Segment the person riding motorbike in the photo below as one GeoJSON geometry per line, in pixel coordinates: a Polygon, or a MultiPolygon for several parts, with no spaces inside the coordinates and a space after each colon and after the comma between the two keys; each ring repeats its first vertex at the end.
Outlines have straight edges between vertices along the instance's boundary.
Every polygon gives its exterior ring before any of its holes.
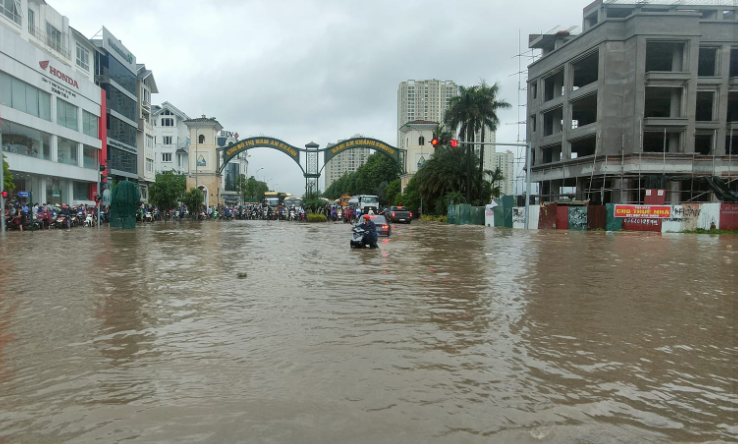
{"type": "Polygon", "coordinates": [[[370,215],[366,214],[363,218],[363,222],[357,225],[366,232],[364,234],[365,242],[369,243],[370,248],[378,248],[377,241],[378,236],[376,230],[376,225],[371,219],[370,215]]]}

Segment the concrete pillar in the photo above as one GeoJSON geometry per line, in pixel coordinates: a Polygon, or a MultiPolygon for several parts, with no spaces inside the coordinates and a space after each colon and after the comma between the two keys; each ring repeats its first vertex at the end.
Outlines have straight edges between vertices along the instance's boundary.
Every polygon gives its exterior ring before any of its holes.
{"type": "MultiPolygon", "coordinates": [[[[54,135],[52,135],[50,139],[51,143],[51,158],[50,160],[54,162],[58,162],[58,136],[54,135]]],[[[54,103],[53,100],[52,103],[54,103]]]]}
{"type": "Polygon", "coordinates": [[[83,144],[81,143],[77,143],[77,166],[82,167],[84,167],[83,150],[83,144]]]}
{"type": "Polygon", "coordinates": [[[682,182],[678,181],[669,181],[667,187],[668,185],[668,190],[667,199],[666,203],[672,205],[676,205],[680,203],[681,199],[681,194],[682,182]]]}
{"type": "Polygon", "coordinates": [[[46,194],[46,189],[47,179],[44,177],[39,177],[39,183],[38,202],[41,204],[46,203],[48,202],[46,194]]]}
{"type": "Polygon", "coordinates": [[[612,197],[613,203],[619,203],[624,204],[630,202],[630,193],[626,190],[629,186],[629,179],[613,179],[612,182],[612,197]]]}

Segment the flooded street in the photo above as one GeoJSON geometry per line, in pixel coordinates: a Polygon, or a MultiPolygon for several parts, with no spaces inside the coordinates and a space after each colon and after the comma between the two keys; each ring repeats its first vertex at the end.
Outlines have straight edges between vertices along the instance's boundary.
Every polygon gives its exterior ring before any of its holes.
{"type": "Polygon", "coordinates": [[[0,255],[0,443],[441,443],[697,442],[737,440],[736,311],[738,296],[738,238],[688,235],[511,230],[429,224],[395,225],[390,239],[380,239],[380,251],[350,251],[348,224],[303,225],[285,222],[235,221],[194,223],[159,223],[129,232],[80,228],[37,233],[7,233],[0,255]]]}

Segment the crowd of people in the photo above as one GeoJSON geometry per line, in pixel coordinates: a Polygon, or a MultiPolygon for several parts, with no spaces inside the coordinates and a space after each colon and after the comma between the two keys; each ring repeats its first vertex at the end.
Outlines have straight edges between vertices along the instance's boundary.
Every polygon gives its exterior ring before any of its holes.
{"type": "MultiPolygon", "coordinates": [[[[57,226],[69,228],[82,224],[86,221],[97,221],[97,207],[84,204],[76,206],[70,206],[66,204],[36,203],[29,207],[28,202],[7,202],[4,214],[7,230],[16,229],[20,231],[31,229],[47,229],[57,226]]],[[[102,221],[109,221],[109,207],[105,206],[102,210],[102,221]]]]}

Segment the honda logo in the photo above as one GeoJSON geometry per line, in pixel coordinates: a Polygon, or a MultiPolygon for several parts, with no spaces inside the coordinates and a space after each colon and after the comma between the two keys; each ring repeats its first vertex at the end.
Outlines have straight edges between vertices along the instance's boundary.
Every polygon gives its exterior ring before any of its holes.
{"type": "Polygon", "coordinates": [[[62,81],[78,89],[79,89],[78,82],[74,79],[63,73],[52,66],[49,66],[50,61],[40,61],[39,64],[41,68],[45,71],[49,68],[49,73],[54,76],[58,78],[62,81]]]}
{"type": "Polygon", "coordinates": [[[46,70],[49,64],[49,61],[42,61],[38,63],[43,70],[46,70]]]}

